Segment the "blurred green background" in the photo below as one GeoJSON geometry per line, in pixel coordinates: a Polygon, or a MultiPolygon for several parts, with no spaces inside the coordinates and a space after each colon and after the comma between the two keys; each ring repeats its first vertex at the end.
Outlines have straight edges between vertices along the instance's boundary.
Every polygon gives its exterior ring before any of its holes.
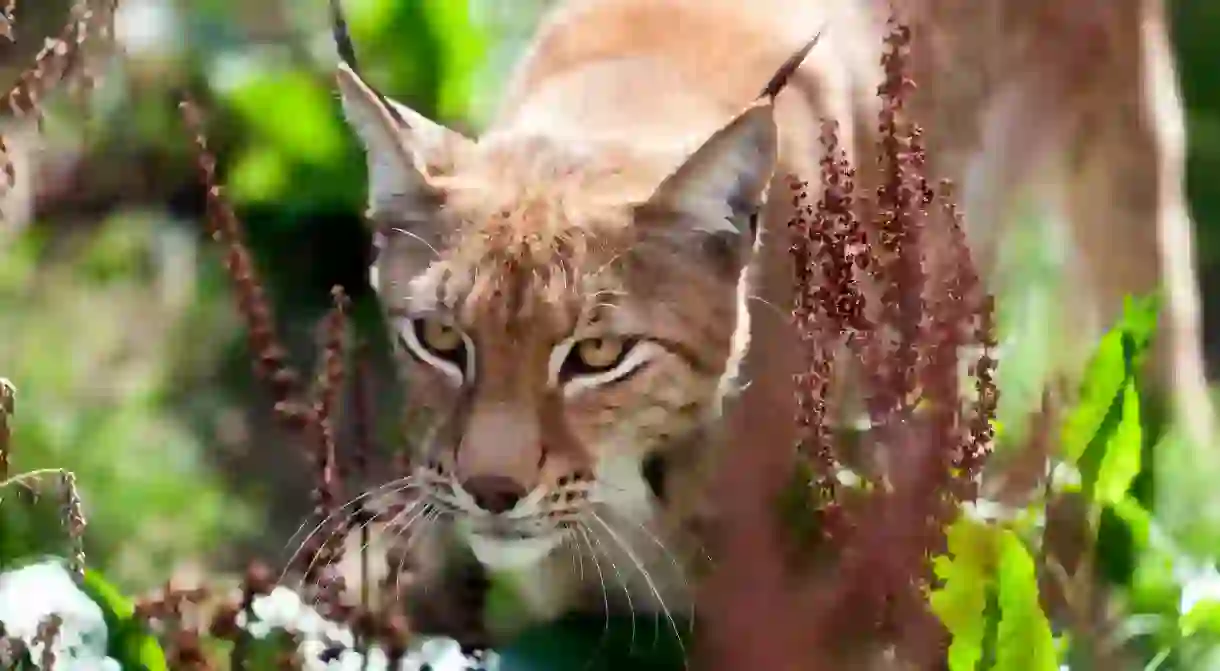
{"type": "MultiPolygon", "coordinates": [[[[283,336],[303,372],[312,371],[316,322],[328,305],[329,287],[341,283],[354,297],[358,333],[372,345],[371,389],[383,415],[393,415],[394,397],[384,338],[366,286],[363,155],[342,123],[331,80],[334,58],[325,3],[282,3],[229,0],[124,0],[116,28],[124,53],[92,96],[86,117],[70,95],[57,95],[47,107],[41,138],[30,120],[0,120],[17,163],[19,187],[5,200],[0,242],[0,371],[19,388],[13,463],[17,472],[54,465],[76,470],[91,523],[87,539],[90,561],[128,589],[143,589],[178,573],[233,566],[254,554],[274,560],[286,557],[285,544],[309,511],[310,474],[292,438],[272,424],[265,389],[256,384],[220,256],[202,231],[203,196],[176,105],[180,91],[190,91],[208,112],[208,134],[276,306],[283,336]]],[[[473,127],[487,114],[502,75],[530,31],[542,3],[518,0],[509,11],[498,2],[353,0],[345,3],[352,32],[371,77],[388,93],[456,127],[473,127]]],[[[0,44],[0,78],[13,82],[48,36],[57,34],[67,15],[69,0],[20,1],[15,44],[0,44]]],[[[30,552],[64,552],[51,501],[44,516],[18,515],[13,505],[0,506],[0,562],[30,552]]],[[[393,445],[396,422],[387,420],[382,445],[393,445]]],[[[388,448],[374,462],[372,478],[388,466],[388,448]]]]}
{"type": "MultiPolygon", "coordinates": [[[[118,28],[125,52],[94,97],[86,118],[62,95],[48,107],[43,137],[36,139],[31,121],[1,121],[22,169],[35,156],[36,174],[24,175],[5,205],[6,223],[0,224],[0,372],[20,389],[14,462],[18,471],[54,465],[76,470],[90,518],[88,549],[92,563],[129,590],[151,587],[172,573],[230,568],[252,555],[283,559],[288,538],[307,514],[310,476],[295,444],[271,423],[267,395],[255,382],[219,255],[201,231],[202,195],[176,108],[177,92],[188,89],[209,111],[209,134],[277,309],[282,332],[299,367],[311,370],[317,321],[329,305],[329,287],[340,283],[353,295],[359,335],[372,345],[372,388],[383,429],[373,471],[388,468],[396,402],[382,332],[365,281],[366,234],[362,226],[364,166],[359,149],[341,121],[329,74],[334,58],[324,3],[239,0],[125,0],[118,28]]],[[[346,0],[349,21],[368,76],[388,94],[457,128],[477,128],[493,107],[503,75],[526,41],[545,0],[346,0]]],[[[1220,361],[1220,187],[1220,19],[1220,4],[1208,0],[1172,2],[1190,125],[1189,191],[1199,229],[1211,362],[1220,361]]],[[[21,1],[16,44],[0,44],[0,76],[10,82],[66,17],[68,0],[21,1]]],[[[64,552],[63,535],[37,518],[13,513],[11,506],[0,509],[0,562],[35,551],[64,552]]],[[[1029,289],[1031,300],[1005,315],[1006,328],[1016,333],[1037,307],[1046,258],[1036,243],[1022,249],[1011,284],[1029,289]]],[[[1008,405],[1030,402],[1033,382],[1019,378],[1045,356],[1046,338],[1031,332],[1011,365],[1004,371],[1008,405]]]]}

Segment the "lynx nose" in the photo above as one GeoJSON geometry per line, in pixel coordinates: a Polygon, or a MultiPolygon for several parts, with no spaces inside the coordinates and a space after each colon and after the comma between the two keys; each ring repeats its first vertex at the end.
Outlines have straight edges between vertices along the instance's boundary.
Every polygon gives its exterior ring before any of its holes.
{"type": "Polygon", "coordinates": [[[501,514],[513,508],[527,493],[524,487],[515,480],[508,477],[492,475],[482,475],[468,478],[462,482],[462,486],[481,508],[493,514],[501,514]]]}

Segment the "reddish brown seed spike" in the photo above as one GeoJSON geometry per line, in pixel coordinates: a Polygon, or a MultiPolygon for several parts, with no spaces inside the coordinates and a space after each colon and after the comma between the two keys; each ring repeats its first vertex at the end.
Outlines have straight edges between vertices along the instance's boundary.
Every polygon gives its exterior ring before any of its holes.
{"type": "Polygon", "coordinates": [[[804,61],[808,54],[821,38],[822,33],[820,29],[817,34],[786,60],[775,73],[767,84],[762,90],[758,97],[774,99],[786,86],[791,77],[804,61]]]}

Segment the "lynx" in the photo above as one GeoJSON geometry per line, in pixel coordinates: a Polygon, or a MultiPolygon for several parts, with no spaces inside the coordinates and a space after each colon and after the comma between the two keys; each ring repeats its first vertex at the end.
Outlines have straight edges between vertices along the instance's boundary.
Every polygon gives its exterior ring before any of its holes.
{"type": "MultiPolygon", "coordinates": [[[[691,607],[694,582],[707,559],[701,529],[714,515],[716,494],[704,486],[719,445],[717,423],[722,398],[733,389],[752,318],[783,305],[783,233],[791,205],[784,175],[816,176],[820,120],[835,119],[856,166],[872,166],[887,3],[875,0],[569,0],[551,10],[514,75],[496,118],[478,139],[468,138],[382,96],[347,63],[336,74],[346,117],[368,152],[369,206],[380,251],[370,273],[398,342],[402,371],[436,418],[415,461],[409,517],[424,549],[417,609],[448,594],[474,570],[511,582],[532,621],[603,608],[678,613],[691,607]],[[779,73],[789,84],[758,94],[779,73]]],[[[1183,121],[1160,0],[1106,0],[1084,8],[1056,0],[928,0],[903,7],[916,31],[918,93],[910,113],[927,129],[932,172],[956,181],[977,255],[988,268],[1014,200],[1029,190],[1056,208],[1079,275],[1065,304],[1078,327],[1061,341],[1082,348],[1119,312],[1124,295],[1164,290],[1166,314],[1153,370],[1199,438],[1210,435],[1202,371],[1191,231],[1182,193],[1183,121]]]]}

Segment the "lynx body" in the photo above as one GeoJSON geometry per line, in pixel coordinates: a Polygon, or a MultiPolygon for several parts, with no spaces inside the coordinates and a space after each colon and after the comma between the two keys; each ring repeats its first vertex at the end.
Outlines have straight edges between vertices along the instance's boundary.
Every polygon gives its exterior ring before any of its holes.
{"type": "MultiPolygon", "coordinates": [[[[704,486],[718,450],[717,419],[749,332],[749,314],[784,305],[783,230],[791,207],[784,175],[816,176],[820,120],[833,118],[867,189],[876,122],[887,3],[870,0],[570,0],[550,12],[514,75],[498,115],[478,140],[464,137],[380,96],[350,68],[341,66],[338,78],[346,115],[369,152],[369,212],[381,247],[371,275],[399,341],[404,375],[435,417],[417,463],[415,522],[424,550],[422,597],[441,594],[470,567],[510,576],[534,620],[580,609],[685,612],[706,553],[703,533],[721,496],[704,486]],[[820,30],[821,38],[774,101],[758,93],[782,65],[820,30]],[[744,272],[758,259],[762,273],[744,272]]],[[[1169,300],[1155,373],[1184,405],[1203,391],[1190,227],[1182,197],[1182,117],[1159,0],[1109,0],[1085,11],[1055,0],[930,0],[911,4],[920,91],[911,112],[927,130],[932,173],[956,180],[977,255],[987,268],[1017,195],[1030,192],[1053,204],[1075,256],[1076,290],[1068,305],[1079,327],[1064,343],[1083,348],[1120,309],[1122,296],[1163,287],[1169,300]],[[1086,58],[1072,58],[1065,41],[1093,49],[1086,58]]],[[[1197,436],[1207,434],[1206,413],[1191,412],[1197,436]]]]}

